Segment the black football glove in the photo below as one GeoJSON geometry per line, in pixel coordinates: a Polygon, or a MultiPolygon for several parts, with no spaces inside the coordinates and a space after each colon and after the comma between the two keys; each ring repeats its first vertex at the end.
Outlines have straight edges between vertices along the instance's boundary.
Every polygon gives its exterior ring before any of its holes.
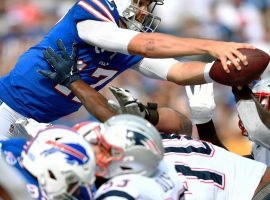
{"type": "Polygon", "coordinates": [[[61,39],[60,39],[58,40],[57,41],[57,45],[61,52],[61,56],[60,56],[50,47],[49,47],[43,52],[44,56],[47,61],[52,67],[54,71],[41,70],[37,70],[37,72],[50,79],[56,84],[60,84],[69,87],[71,83],[75,81],[80,79],[79,71],[77,67],[77,56],[78,48],[76,43],[73,43],[72,48],[72,55],[70,56],[68,55],[65,47],[61,39]]]}
{"type": "Polygon", "coordinates": [[[250,88],[246,85],[242,86],[240,87],[242,88],[237,88],[236,86],[232,87],[232,91],[234,95],[235,99],[236,103],[237,102],[240,100],[244,100],[253,99],[254,97],[254,95],[250,88]]]}
{"type": "Polygon", "coordinates": [[[150,122],[154,125],[158,124],[159,116],[157,109],[157,104],[155,103],[147,103],[147,105],[143,105],[140,101],[133,97],[129,91],[122,88],[115,87],[113,86],[108,87],[117,100],[119,104],[119,106],[117,109],[117,105],[113,102],[109,100],[109,104],[120,113],[125,114],[132,114],[140,116],[144,118],[150,122]]]}

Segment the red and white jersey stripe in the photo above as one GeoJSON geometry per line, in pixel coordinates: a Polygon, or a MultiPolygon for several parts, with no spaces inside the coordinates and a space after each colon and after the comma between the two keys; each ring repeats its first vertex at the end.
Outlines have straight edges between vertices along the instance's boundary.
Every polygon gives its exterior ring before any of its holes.
{"type": "Polygon", "coordinates": [[[100,1],[96,0],[92,0],[93,3],[103,11],[101,12],[91,5],[85,1],[79,1],[78,4],[80,6],[84,9],[88,11],[88,12],[96,17],[102,21],[111,22],[116,23],[114,18],[109,9],[103,4],[100,1]]]}

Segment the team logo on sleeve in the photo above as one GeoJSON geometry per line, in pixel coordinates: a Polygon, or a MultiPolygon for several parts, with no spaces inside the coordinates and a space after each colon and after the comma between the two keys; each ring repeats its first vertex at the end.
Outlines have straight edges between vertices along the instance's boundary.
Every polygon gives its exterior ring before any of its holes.
{"type": "Polygon", "coordinates": [[[105,2],[108,6],[110,9],[111,10],[113,11],[114,10],[114,6],[112,6],[110,1],[109,0],[105,0],[105,2]]]}
{"type": "Polygon", "coordinates": [[[4,153],[5,157],[7,163],[11,165],[15,165],[17,163],[17,159],[16,158],[13,154],[14,153],[7,151],[2,152],[4,153]]]}
{"type": "Polygon", "coordinates": [[[81,165],[82,165],[88,162],[89,158],[89,157],[86,152],[86,151],[81,145],[77,144],[62,143],[58,143],[54,141],[47,141],[46,144],[48,144],[52,146],[53,147],[49,149],[42,152],[41,154],[44,154],[42,155],[47,156],[54,153],[60,152],[65,155],[66,155],[66,159],[68,163],[72,164],[77,163],[81,165]]]}

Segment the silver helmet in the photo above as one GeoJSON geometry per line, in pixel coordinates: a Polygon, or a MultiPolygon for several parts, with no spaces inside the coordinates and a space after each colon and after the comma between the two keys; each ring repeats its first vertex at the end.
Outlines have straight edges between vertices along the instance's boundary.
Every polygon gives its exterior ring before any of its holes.
{"type": "Polygon", "coordinates": [[[127,27],[129,29],[142,32],[154,32],[157,28],[161,21],[161,18],[153,14],[153,13],[155,9],[156,5],[162,5],[164,4],[164,0],[113,0],[113,1],[117,8],[120,17],[127,27]],[[137,16],[138,13],[143,13],[144,17],[142,19],[138,19],[137,16]],[[146,4],[146,9],[141,5],[146,4]]]}
{"type": "Polygon", "coordinates": [[[103,146],[104,148],[110,156],[101,156],[102,155],[97,156],[97,174],[106,178],[110,178],[119,175],[133,173],[149,176],[155,172],[159,163],[163,159],[164,153],[164,149],[160,134],[156,129],[156,128],[143,118],[133,115],[124,114],[115,116],[106,121],[100,128],[99,131],[95,131],[98,144],[103,146]],[[99,160],[99,156],[103,158],[99,160]],[[104,157],[108,158],[104,160],[104,157]]]}
{"type": "Polygon", "coordinates": [[[259,81],[259,82],[255,84],[252,90],[258,100],[266,110],[270,111],[270,78],[266,78],[259,81]]]}

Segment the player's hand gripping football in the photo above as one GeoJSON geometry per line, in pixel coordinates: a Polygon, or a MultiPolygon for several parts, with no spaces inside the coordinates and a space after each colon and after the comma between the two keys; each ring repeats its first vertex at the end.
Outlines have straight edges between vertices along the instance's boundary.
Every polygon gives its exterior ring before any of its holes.
{"type": "Polygon", "coordinates": [[[37,72],[50,79],[56,84],[60,84],[69,87],[71,83],[75,81],[80,79],[78,67],[77,69],[77,53],[78,49],[76,43],[73,43],[72,48],[72,54],[73,55],[69,56],[63,43],[60,39],[57,41],[57,45],[60,50],[61,54],[61,56],[60,56],[50,47],[47,48],[44,52],[44,56],[47,61],[52,67],[54,71],[41,70],[41,69],[37,71],[37,72]]]}
{"type": "Polygon", "coordinates": [[[131,93],[127,90],[118,87],[110,86],[109,88],[112,93],[115,97],[119,105],[117,105],[114,101],[110,100],[108,102],[110,105],[120,113],[137,115],[142,117],[146,119],[152,123],[154,125],[158,123],[158,118],[159,120],[157,109],[157,104],[153,103],[147,103],[147,106],[143,105],[139,100],[133,97],[131,93]]]}
{"type": "Polygon", "coordinates": [[[209,84],[196,85],[194,86],[194,90],[192,93],[191,86],[187,86],[185,87],[189,102],[190,110],[191,108],[191,113],[192,117],[191,117],[193,125],[194,124],[203,124],[209,122],[212,118],[216,105],[214,100],[213,87],[213,83],[207,83],[209,84]]]}
{"type": "Polygon", "coordinates": [[[237,70],[241,70],[241,62],[243,67],[243,65],[248,65],[247,59],[246,56],[241,53],[238,49],[243,48],[254,49],[256,48],[252,45],[244,43],[227,42],[215,41],[216,42],[211,42],[209,45],[209,54],[219,59],[220,59],[221,62],[224,70],[228,73],[230,72],[228,65],[233,64],[236,68],[237,70]]]}

